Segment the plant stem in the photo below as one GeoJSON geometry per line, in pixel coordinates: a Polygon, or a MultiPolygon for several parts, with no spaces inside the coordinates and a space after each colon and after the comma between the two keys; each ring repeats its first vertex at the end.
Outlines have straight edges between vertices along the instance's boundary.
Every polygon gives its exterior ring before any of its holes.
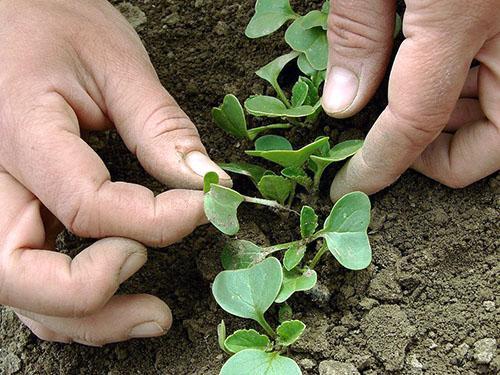
{"type": "Polygon", "coordinates": [[[276,334],[265,318],[263,313],[258,313],[257,321],[266,332],[267,334],[273,338],[277,337],[276,336],[276,334]]]}
{"type": "Polygon", "coordinates": [[[244,196],[245,202],[255,204],[262,205],[281,210],[292,212],[298,215],[299,215],[297,212],[287,207],[282,205],[275,201],[260,198],[244,196]]]}
{"type": "Polygon", "coordinates": [[[328,251],[328,246],[327,248],[326,240],[317,252],[314,257],[311,261],[309,265],[310,269],[314,269],[314,268],[320,260],[323,255],[328,251]]]}
{"type": "Polygon", "coordinates": [[[290,102],[279,85],[278,84],[275,88],[278,98],[285,104],[287,108],[291,108],[291,106],[290,102]]]}
{"type": "Polygon", "coordinates": [[[298,241],[287,242],[289,243],[280,244],[272,246],[266,247],[262,249],[265,254],[268,255],[278,251],[280,251],[288,249],[292,246],[301,242],[303,241],[301,240],[296,240],[298,241]]]}
{"type": "Polygon", "coordinates": [[[313,186],[313,190],[316,191],[320,188],[319,187],[322,175],[323,175],[325,168],[323,168],[317,167],[319,168],[314,175],[313,186]]]}

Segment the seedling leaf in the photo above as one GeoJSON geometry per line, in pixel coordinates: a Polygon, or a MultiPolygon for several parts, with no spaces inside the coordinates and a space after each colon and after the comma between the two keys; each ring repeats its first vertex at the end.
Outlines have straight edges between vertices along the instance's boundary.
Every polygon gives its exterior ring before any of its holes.
{"type": "Polygon", "coordinates": [[[289,180],[283,177],[279,176],[268,175],[263,177],[258,184],[258,189],[264,198],[276,201],[283,205],[284,205],[287,199],[293,191],[293,183],[289,180]]]}
{"type": "Polygon", "coordinates": [[[262,248],[249,241],[243,240],[233,240],[226,243],[221,254],[221,260],[224,270],[235,270],[248,268],[260,262],[265,258],[263,253],[262,248]]]}
{"type": "Polygon", "coordinates": [[[245,101],[245,109],[251,114],[258,117],[290,117],[292,118],[305,117],[315,112],[317,107],[307,105],[291,108],[287,108],[283,102],[277,98],[269,96],[259,95],[252,96],[245,101]]]}
{"type": "Polygon", "coordinates": [[[264,314],[274,301],[279,292],[283,279],[283,272],[279,261],[275,258],[271,257],[250,268],[231,271],[222,271],[215,279],[212,288],[213,294],[218,304],[227,312],[233,315],[243,318],[252,319],[258,322],[262,320],[264,314]]]}
{"type": "Polygon", "coordinates": [[[303,53],[301,53],[298,58],[297,60],[297,64],[301,72],[308,76],[312,76],[316,71],[311,65],[307,59],[306,55],[303,53]]]}
{"type": "Polygon", "coordinates": [[[290,358],[281,356],[278,352],[274,352],[270,353],[255,349],[247,349],[237,353],[228,360],[221,369],[220,375],[301,375],[301,371],[298,365],[290,358]]]}
{"type": "Polygon", "coordinates": [[[287,304],[289,303],[285,303],[280,306],[278,314],[278,319],[280,323],[282,323],[291,319],[293,314],[292,308],[287,304]]]}
{"type": "Polygon", "coordinates": [[[260,151],[285,150],[293,150],[291,143],[284,137],[273,135],[267,135],[269,136],[264,136],[257,139],[255,143],[255,150],[260,151]]]}
{"type": "Polygon", "coordinates": [[[294,21],[285,34],[285,39],[292,49],[304,53],[308,61],[315,70],[324,70],[327,68],[328,58],[328,45],[326,33],[321,27],[316,27],[308,29],[304,26],[304,21],[305,17],[301,17],[294,21]]]}
{"type": "Polygon", "coordinates": [[[318,10],[314,10],[310,12],[303,16],[302,24],[305,30],[306,29],[311,29],[316,27],[320,27],[324,29],[323,30],[327,31],[327,25],[328,15],[321,11],[318,10]]]}
{"type": "Polygon", "coordinates": [[[221,349],[226,352],[227,350],[224,344],[224,343],[226,339],[226,328],[224,320],[222,320],[220,324],[217,326],[218,344],[221,349]]]}
{"type": "Polygon", "coordinates": [[[237,216],[237,210],[240,204],[244,201],[244,197],[237,192],[229,188],[214,184],[211,184],[211,188],[209,192],[205,194],[204,201],[204,211],[209,221],[218,229],[223,233],[227,235],[235,235],[239,230],[239,224],[237,216]]]}
{"type": "Polygon", "coordinates": [[[298,57],[299,53],[295,51],[289,53],[281,56],[277,58],[257,71],[256,74],[261,78],[265,80],[270,83],[277,93],[281,90],[278,83],[278,78],[281,72],[286,65],[292,60],[298,57]]]}
{"type": "Polygon", "coordinates": [[[308,95],[309,88],[307,84],[305,82],[301,81],[297,81],[293,87],[292,90],[292,94],[291,103],[293,107],[299,107],[303,105],[308,95]]]}
{"type": "Polygon", "coordinates": [[[315,212],[314,209],[308,206],[303,206],[300,217],[300,224],[301,234],[302,238],[307,238],[313,235],[317,229],[318,223],[318,217],[315,212]]]}
{"type": "Polygon", "coordinates": [[[248,139],[253,140],[260,134],[267,131],[277,129],[288,129],[292,127],[292,125],[288,123],[277,123],[279,124],[274,124],[248,129],[248,139]]]}
{"type": "Polygon", "coordinates": [[[281,174],[285,177],[304,187],[308,190],[312,187],[312,180],[302,168],[298,167],[287,167],[281,171],[281,174]]]}
{"type": "MultiPolygon", "coordinates": [[[[299,81],[301,81],[305,82],[308,86],[309,87],[307,100],[306,100],[305,104],[310,105],[317,105],[320,99],[319,97],[319,93],[318,88],[311,79],[304,77],[299,77],[299,81]]],[[[317,72],[315,71],[310,75],[312,76],[317,72]]]]}
{"type": "Polygon", "coordinates": [[[324,13],[328,15],[329,14],[330,6],[330,2],[331,1],[327,0],[323,3],[321,11],[324,13]]]}
{"type": "Polygon", "coordinates": [[[275,302],[280,303],[284,302],[294,293],[298,291],[302,291],[309,290],[314,287],[317,281],[317,273],[313,270],[307,270],[304,274],[294,270],[290,271],[285,269],[283,271],[283,284],[277,297],[275,302]]]}
{"type": "Polygon", "coordinates": [[[339,262],[343,266],[352,270],[360,270],[368,267],[371,261],[372,255],[371,249],[367,233],[367,229],[370,221],[370,212],[371,206],[370,201],[367,195],[361,192],[353,192],[342,197],[334,206],[324,225],[324,229],[320,232],[325,239],[329,250],[339,262]]]}
{"type": "Polygon", "coordinates": [[[314,142],[298,150],[271,150],[267,151],[257,150],[244,151],[249,155],[263,158],[278,164],[284,167],[301,167],[315,151],[326,143],[328,143],[328,137],[323,137],[318,139],[314,142]]]}
{"type": "Polygon", "coordinates": [[[284,321],[277,329],[278,339],[278,343],[284,346],[288,346],[292,344],[297,341],[304,331],[306,327],[304,323],[298,320],[293,320],[289,321],[284,321]]]}
{"type": "Polygon", "coordinates": [[[283,260],[283,263],[284,267],[287,271],[291,271],[294,268],[300,263],[304,256],[306,251],[306,246],[304,245],[294,245],[288,249],[285,253],[283,260]]]}
{"type": "Polygon", "coordinates": [[[258,38],[273,33],[289,20],[298,17],[291,7],[288,0],[257,0],[255,8],[255,13],[248,25],[245,31],[245,35],[249,38],[258,38]]]}
{"type": "Polygon", "coordinates": [[[204,190],[203,188],[204,193],[208,193],[210,191],[212,183],[213,184],[218,184],[219,182],[219,177],[217,173],[212,171],[205,174],[204,179],[204,190]]]}
{"type": "Polygon", "coordinates": [[[318,156],[312,155],[311,158],[312,160],[320,162],[327,162],[331,163],[341,161],[346,159],[350,157],[356,153],[363,145],[363,140],[349,140],[336,145],[330,150],[326,156],[318,156]]]}
{"type": "Polygon", "coordinates": [[[255,330],[250,329],[246,330],[238,330],[228,337],[225,341],[224,345],[230,352],[237,353],[246,349],[256,349],[264,351],[269,348],[270,342],[269,338],[265,335],[260,334],[255,330]]]}
{"type": "Polygon", "coordinates": [[[238,174],[247,176],[257,185],[260,180],[264,175],[267,169],[261,167],[257,165],[252,164],[243,162],[239,163],[222,163],[218,165],[226,171],[238,174]]]}
{"type": "Polygon", "coordinates": [[[217,125],[228,133],[238,138],[247,138],[247,125],[245,115],[242,107],[237,97],[231,94],[227,94],[224,98],[222,105],[220,107],[212,109],[212,115],[214,120],[217,125]]]}

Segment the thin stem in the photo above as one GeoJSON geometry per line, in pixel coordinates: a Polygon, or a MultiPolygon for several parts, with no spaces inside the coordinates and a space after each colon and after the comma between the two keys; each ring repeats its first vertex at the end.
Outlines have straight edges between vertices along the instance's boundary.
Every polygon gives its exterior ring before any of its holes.
{"type": "Polygon", "coordinates": [[[309,265],[310,268],[313,269],[315,269],[314,268],[320,260],[323,255],[328,251],[328,248],[326,242],[323,243],[323,244],[317,252],[314,257],[311,261],[309,265]]]}
{"type": "Polygon", "coordinates": [[[287,207],[282,205],[275,201],[260,198],[244,196],[245,202],[255,204],[262,205],[274,208],[281,210],[292,212],[298,215],[300,214],[297,212],[287,207]]]}
{"type": "Polygon", "coordinates": [[[257,320],[257,321],[266,332],[267,334],[273,338],[277,337],[276,336],[276,334],[273,329],[269,324],[265,318],[263,313],[258,313],[257,320]]]}
{"type": "Polygon", "coordinates": [[[278,98],[285,104],[287,108],[291,108],[291,104],[290,102],[279,85],[280,84],[276,85],[275,89],[277,93],[278,98]]]}
{"type": "Polygon", "coordinates": [[[262,249],[265,254],[268,255],[279,251],[286,250],[295,245],[302,242],[304,240],[296,240],[298,241],[287,242],[289,243],[280,244],[272,246],[266,247],[262,249]]]}
{"type": "Polygon", "coordinates": [[[325,168],[321,168],[318,166],[319,169],[315,172],[314,176],[313,185],[313,190],[316,191],[320,188],[319,187],[322,175],[323,175],[325,168]]]}

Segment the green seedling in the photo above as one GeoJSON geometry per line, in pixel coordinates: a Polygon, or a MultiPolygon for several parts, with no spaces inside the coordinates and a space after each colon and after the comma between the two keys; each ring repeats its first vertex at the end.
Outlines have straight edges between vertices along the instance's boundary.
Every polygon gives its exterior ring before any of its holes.
{"type": "Polygon", "coordinates": [[[276,31],[288,21],[297,18],[298,16],[291,7],[288,0],[257,0],[255,8],[255,13],[247,27],[245,33],[248,38],[259,38],[270,34],[276,31]]]}
{"type": "Polygon", "coordinates": [[[237,138],[253,140],[261,133],[274,129],[287,129],[291,127],[291,125],[286,123],[274,124],[259,127],[251,129],[247,129],[247,123],[244,111],[238,99],[233,94],[229,94],[225,96],[222,106],[213,109],[212,114],[214,121],[217,125],[228,133],[236,137],[237,138]]]}

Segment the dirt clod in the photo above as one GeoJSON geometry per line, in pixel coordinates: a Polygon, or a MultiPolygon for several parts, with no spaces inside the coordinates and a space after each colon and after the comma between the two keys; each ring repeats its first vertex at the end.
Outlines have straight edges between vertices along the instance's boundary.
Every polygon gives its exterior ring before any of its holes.
{"type": "Polygon", "coordinates": [[[319,368],[319,374],[322,375],[360,375],[359,371],[352,364],[331,360],[327,360],[329,361],[324,361],[320,363],[319,368]]]}
{"type": "Polygon", "coordinates": [[[496,352],[497,348],[497,341],[493,338],[485,338],[477,341],[474,345],[474,358],[478,364],[489,364],[492,360],[496,352]]]}

